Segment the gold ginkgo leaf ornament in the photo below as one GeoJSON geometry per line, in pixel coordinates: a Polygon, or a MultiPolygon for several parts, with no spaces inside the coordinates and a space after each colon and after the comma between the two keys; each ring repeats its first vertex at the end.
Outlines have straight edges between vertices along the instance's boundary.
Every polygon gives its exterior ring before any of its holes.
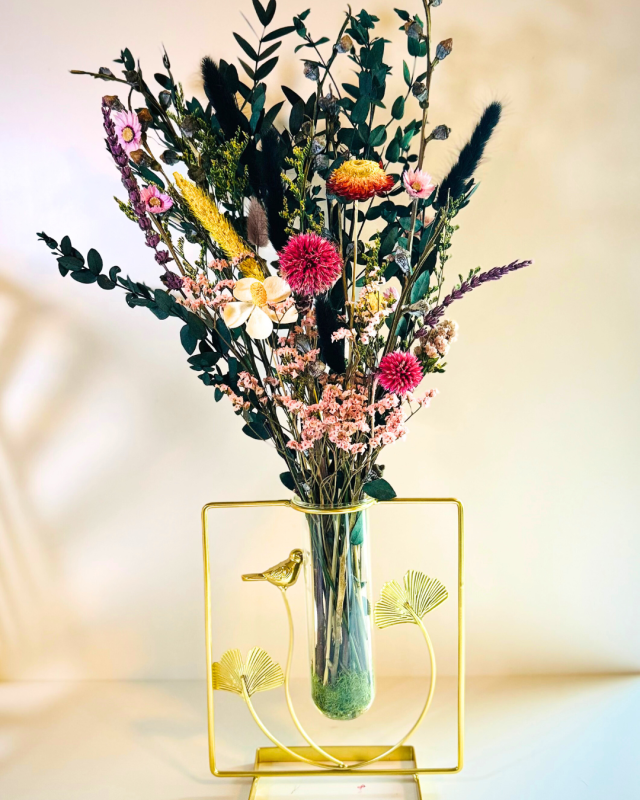
{"type": "Polygon", "coordinates": [[[409,623],[417,624],[416,618],[420,619],[447,599],[448,593],[445,587],[435,578],[431,578],[419,571],[409,570],[404,577],[402,586],[394,580],[385,584],[382,589],[380,598],[374,608],[374,621],[378,628],[385,628],[396,624],[409,623]]]}
{"type": "Polygon", "coordinates": [[[261,648],[256,647],[250,650],[245,661],[239,649],[227,650],[218,661],[212,664],[212,675],[213,689],[231,692],[243,696],[243,684],[249,697],[257,692],[266,691],[277,688],[284,683],[284,677],[281,667],[261,648]]]}

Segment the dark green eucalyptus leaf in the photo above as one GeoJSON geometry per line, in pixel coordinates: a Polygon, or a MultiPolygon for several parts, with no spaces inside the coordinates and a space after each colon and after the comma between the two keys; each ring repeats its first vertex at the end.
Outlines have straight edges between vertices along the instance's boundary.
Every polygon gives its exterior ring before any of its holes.
{"type": "Polygon", "coordinates": [[[385,143],[387,137],[387,133],[386,129],[384,125],[380,125],[373,129],[370,134],[368,144],[372,147],[377,147],[385,143]]]}
{"type": "Polygon", "coordinates": [[[279,101],[281,102],[275,104],[265,115],[260,130],[262,134],[266,133],[267,131],[273,124],[277,115],[281,109],[284,104],[284,101],[279,101]]]}
{"type": "Polygon", "coordinates": [[[262,61],[267,58],[273,53],[281,46],[282,42],[279,41],[259,54],[259,60],[262,61]]]}
{"type": "Polygon", "coordinates": [[[379,254],[379,258],[382,259],[391,253],[398,239],[400,233],[399,228],[394,226],[389,229],[382,239],[379,254]]]}
{"type": "Polygon", "coordinates": [[[50,249],[57,249],[58,245],[57,241],[43,232],[37,234],[38,239],[45,242],[50,249]]]}
{"type": "Polygon", "coordinates": [[[254,70],[244,61],[242,59],[238,59],[239,63],[240,63],[244,70],[251,80],[254,80],[255,76],[254,70]]]}
{"type": "Polygon", "coordinates": [[[265,26],[268,26],[272,21],[275,14],[276,8],[276,0],[269,0],[267,5],[265,15],[266,13],[266,20],[265,26]]]}
{"type": "Polygon", "coordinates": [[[83,269],[83,270],[71,272],[71,277],[75,280],[83,284],[88,284],[96,282],[97,277],[94,273],[87,269],[83,269]]]}
{"type": "Polygon", "coordinates": [[[196,339],[202,339],[206,338],[208,329],[204,322],[196,315],[191,312],[187,312],[186,321],[192,333],[196,339]]]}
{"type": "Polygon", "coordinates": [[[73,253],[73,247],[69,236],[64,236],[60,244],[60,249],[64,256],[71,256],[73,253]]]}
{"type": "Polygon", "coordinates": [[[99,275],[102,270],[103,266],[103,262],[101,256],[96,250],[92,248],[88,251],[87,258],[87,265],[90,271],[97,275],[99,275]]]}
{"type": "Polygon", "coordinates": [[[259,20],[262,25],[266,27],[268,24],[267,12],[265,8],[261,4],[258,0],[253,0],[253,5],[259,20]]]}
{"type": "Polygon", "coordinates": [[[172,89],[172,82],[169,76],[167,76],[161,73],[157,73],[153,75],[155,79],[164,89],[172,89]]]}
{"type": "Polygon", "coordinates": [[[422,299],[427,295],[430,279],[430,274],[428,270],[424,270],[418,277],[412,287],[410,297],[410,302],[415,303],[422,299]]]}
{"type": "Polygon", "coordinates": [[[252,422],[251,425],[243,425],[242,432],[253,439],[265,441],[271,438],[269,433],[261,423],[257,422],[252,422]]]}
{"type": "Polygon", "coordinates": [[[265,36],[262,40],[263,42],[267,42],[275,40],[285,36],[291,33],[295,30],[295,26],[285,26],[280,28],[276,29],[265,36]]]}
{"type": "Polygon", "coordinates": [[[121,53],[121,60],[124,65],[126,70],[131,70],[135,69],[135,62],[133,57],[129,49],[125,48],[121,53]]]}
{"type": "Polygon", "coordinates": [[[298,133],[302,126],[304,115],[304,102],[301,100],[293,105],[290,115],[289,122],[289,130],[294,135],[298,133]]]}
{"type": "Polygon", "coordinates": [[[118,274],[122,271],[121,270],[118,266],[113,266],[109,271],[109,276],[111,280],[115,282],[117,279],[118,274]]]}
{"type": "Polygon", "coordinates": [[[164,181],[156,174],[149,169],[146,165],[142,164],[136,167],[136,171],[149,183],[157,185],[160,189],[164,189],[165,187],[164,181]]]}
{"type": "Polygon", "coordinates": [[[299,102],[304,106],[304,102],[302,98],[297,93],[286,86],[282,85],[281,88],[286,98],[292,106],[299,102]]]}
{"type": "Polygon", "coordinates": [[[97,282],[99,287],[105,290],[110,290],[115,289],[117,285],[115,281],[110,280],[107,275],[101,274],[97,276],[97,282]]]}
{"type": "Polygon", "coordinates": [[[406,11],[401,9],[393,8],[396,13],[402,20],[407,21],[411,18],[409,13],[406,11]]]}
{"type": "Polygon", "coordinates": [[[407,61],[403,61],[403,76],[404,80],[408,87],[412,86],[411,85],[411,74],[408,66],[406,62],[407,61]]]}
{"type": "Polygon", "coordinates": [[[397,139],[394,138],[387,147],[386,152],[386,157],[389,162],[397,162],[399,158],[400,154],[400,144],[397,139]]]}
{"type": "Polygon", "coordinates": [[[197,337],[193,334],[191,329],[189,325],[184,325],[180,331],[180,336],[181,342],[184,348],[189,354],[193,353],[196,347],[197,343],[197,337]]]}
{"type": "Polygon", "coordinates": [[[394,102],[391,110],[391,114],[394,119],[399,120],[404,116],[404,106],[405,104],[404,97],[400,96],[394,102]]]}
{"type": "Polygon", "coordinates": [[[82,269],[83,265],[83,261],[78,259],[73,256],[62,256],[57,259],[59,265],[67,270],[72,271],[76,271],[82,269]]]}
{"type": "Polygon", "coordinates": [[[365,516],[363,512],[358,512],[353,526],[351,530],[350,539],[350,545],[358,546],[362,544],[364,539],[364,518],[365,516]]]}
{"type": "Polygon", "coordinates": [[[357,125],[365,122],[369,113],[370,104],[366,97],[361,97],[356,103],[351,114],[351,122],[357,125]]]}
{"type": "Polygon", "coordinates": [[[282,483],[287,489],[291,491],[295,491],[296,486],[291,472],[287,471],[287,472],[280,473],[279,477],[282,483]]]}
{"type": "Polygon", "coordinates": [[[385,501],[390,500],[396,497],[396,493],[390,484],[384,479],[380,478],[364,484],[363,489],[364,493],[377,500],[385,501]]]}
{"type": "Polygon", "coordinates": [[[359,88],[361,96],[371,99],[373,98],[373,78],[370,72],[360,72],[359,77],[359,88]]]}
{"type": "Polygon", "coordinates": [[[234,32],[233,35],[236,40],[243,50],[249,57],[252,61],[256,62],[258,60],[258,56],[256,52],[249,42],[238,34],[234,32]]]}
{"type": "Polygon", "coordinates": [[[270,59],[261,65],[257,70],[255,74],[255,80],[258,81],[262,80],[273,70],[276,65],[278,61],[278,57],[273,57],[275,58],[270,59]]]}
{"type": "Polygon", "coordinates": [[[378,39],[372,44],[369,64],[371,69],[374,70],[381,65],[384,54],[384,49],[385,43],[384,39],[378,39]]]}

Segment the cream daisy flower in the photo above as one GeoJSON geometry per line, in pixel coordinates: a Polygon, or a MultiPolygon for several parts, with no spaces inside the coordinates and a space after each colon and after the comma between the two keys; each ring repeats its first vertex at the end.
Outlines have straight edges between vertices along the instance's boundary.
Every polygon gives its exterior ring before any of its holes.
{"type": "Polygon", "coordinates": [[[284,279],[275,276],[271,276],[262,281],[252,277],[239,279],[235,285],[233,293],[238,302],[230,302],[224,308],[222,313],[225,324],[230,328],[234,328],[246,323],[246,332],[254,339],[266,339],[271,335],[275,322],[283,324],[294,322],[299,317],[294,305],[284,311],[273,308],[291,296],[291,289],[284,279]]]}

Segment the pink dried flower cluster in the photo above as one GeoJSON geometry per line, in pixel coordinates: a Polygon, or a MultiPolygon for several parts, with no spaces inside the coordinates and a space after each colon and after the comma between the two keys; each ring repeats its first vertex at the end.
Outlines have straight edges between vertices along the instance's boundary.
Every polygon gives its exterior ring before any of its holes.
{"type": "Polygon", "coordinates": [[[221,309],[228,303],[233,301],[233,291],[236,281],[230,279],[220,281],[212,286],[204,273],[200,273],[195,280],[187,276],[183,277],[182,291],[187,293],[186,297],[178,296],[178,302],[197,313],[201,308],[208,307],[215,309],[221,309]]]}
{"type": "Polygon", "coordinates": [[[411,353],[399,351],[395,351],[384,356],[380,363],[378,377],[380,385],[388,391],[396,394],[403,395],[416,388],[423,378],[423,372],[417,357],[411,353]]]}
{"type": "Polygon", "coordinates": [[[320,350],[318,349],[312,349],[305,353],[300,353],[296,348],[286,345],[278,348],[274,351],[277,361],[275,368],[279,375],[283,378],[287,378],[293,380],[303,374],[310,363],[316,363],[320,350]]]}
{"type": "Polygon", "coordinates": [[[301,419],[300,441],[289,441],[287,447],[297,451],[307,451],[318,441],[325,437],[339,449],[355,456],[405,438],[406,432],[399,398],[395,395],[387,395],[377,403],[369,404],[367,396],[355,390],[344,390],[340,385],[332,384],[325,387],[319,403],[307,405],[290,397],[277,396],[278,402],[292,414],[297,415],[301,419]],[[382,424],[371,427],[376,414],[386,415],[382,424]]]}
{"type": "Polygon", "coordinates": [[[314,232],[293,235],[279,254],[281,275],[287,282],[295,293],[305,296],[316,296],[328,290],[342,274],[342,260],[335,246],[314,232]]]}
{"type": "Polygon", "coordinates": [[[347,329],[343,327],[335,331],[331,336],[331,341],[333,342],[345,340],[354,341],[356,337],[356,333],[352,330],[347,329]]]}
{"type": "Polygon", "coordinates": [[[234,411],[239,412],[246,410],[250,410],[252,406],[251,402],[235,394],[231,388],[225,384],[220,384],[216,387],[223,393],[230,398],[234,411]]]}
{"type": "Polygon", "coordinates": [[[449,351],[450,344],[457,340],[458,330],[458,325],[455,321],[449,320],[443,320],[428,330],[426,335],[419,340],[419,343],[413,351],[417,357],[435,358],[444,357],[449,351]]]}

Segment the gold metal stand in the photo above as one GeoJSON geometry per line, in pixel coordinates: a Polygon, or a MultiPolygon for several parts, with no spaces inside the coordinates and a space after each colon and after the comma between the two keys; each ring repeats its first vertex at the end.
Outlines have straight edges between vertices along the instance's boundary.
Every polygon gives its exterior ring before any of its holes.
{"type": "MultiPolygon", "coordinates": [[[[415,782],[418,798],[422,799],[419,775],[457,773],[463,768],[464,734],[465,640],[464,629],[464,520],[462,503],[453,498],[394,498],[384,504],[454,504],[457,510],[458,576],[457,592],[458,634],[457,728],[457,762],[454,767],[418,767],[414,747],[404,744],[425,719],[435,689],[436,669],[433,646],[421,618],[447,598],[447,592],[439,581],[411,570],[405,575],[403,587],[395,581],[385,585],[374,612],[375,623],[381,628],[400,623],[413,623],[420,628],[427,645],[431,669],[430,686],[425,704],[416,722],[397,744],[390,746],[318,746],[301,726],[292,705],[289,690],[289,675],[293,645],[293,624],[286,591],[297,580],[300,551],[292,551],[290,558],[270,570],[267,579],[281,590],[289,623],[289,650],[285,672],[260,648],[252,649],[244,660],[238,650],[226,651],[218,663],[213,661],[211,623],[210,537],[208,527],[208,511],[220,509],[259,507],[288,507],[301,512],[309,511],[292,500],[221,502],[208,503],[202,510],[205,593],[205,637],[206,641],[208,728],[210,769],[214,776],[225,778],[247,777],[253,779],[249,799],[254,800],[260,778],[272,777],[338,777],[351,776],[412,777],[415,782]],[[258,748],[253,770],[220,770],[216,764],[214,726],[214,690],[226,690],[242,696],[259,728],[277,746],[258,748]],[[253,692],[268,690],[284,684],[287,704],[295,726],[309,746],[288,747],[277,740],[260,720],[251,701],[253,692]],[[367,766],[381,762],[408,762],[410,767],[380,768],[367,766]],[[289,764],[303,762],[310,767],[298,769],[283,768],[263,769],[268,765],[289,764]]],[[[341,508],[338,513],[352,513],[375,503],[368,500],[362,504],[341,508]]],[[[249,574],[245,579],[254,581],[258,576],[249,574]]],[[[334,509],[315,513],[336,513],[334,509]]]]}

